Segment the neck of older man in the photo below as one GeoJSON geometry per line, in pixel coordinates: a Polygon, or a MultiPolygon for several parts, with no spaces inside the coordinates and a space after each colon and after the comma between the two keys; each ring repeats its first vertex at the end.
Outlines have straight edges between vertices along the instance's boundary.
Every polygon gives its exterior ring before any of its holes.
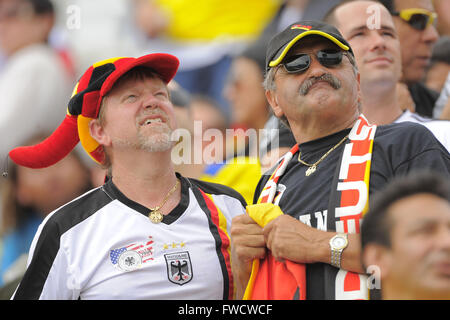
{"type": "MultiPolygon", "coordinates": [[[[171,149],[163,152],[150,152],[146,151],[115,154],[112,160],[112,180],[121,192],[130,199],[143,205],[149,208],[158,206],[162,202],[169,191],[175,184],[177,179],[171,159],[171,149]]],[[[162,209],[163,215],[168,213],[179,203],[181,196],[179,187],[162,209]]]]}
{"type": "Polygon", "coordinates": [[[402,110],[398,104],[396,86],[396,82],[382,80],[374,81],[366,81],[362,78],[361,82],[362,100],[362,112],[371,124],[383,125],[393,123],[402,114],[402,110]]]}
{"type": "Polygon", "coordinates": [[[299,144],[319,139],[346,129],[352,128],[360,115],[360,111],[356,101],[351,113],[343,114],[338,118],[333,114],[330,115],[323,113],[319,116],[313,117],[303,117],[297,121],[289,120],[290,127],[297,143],[299,144]]]}

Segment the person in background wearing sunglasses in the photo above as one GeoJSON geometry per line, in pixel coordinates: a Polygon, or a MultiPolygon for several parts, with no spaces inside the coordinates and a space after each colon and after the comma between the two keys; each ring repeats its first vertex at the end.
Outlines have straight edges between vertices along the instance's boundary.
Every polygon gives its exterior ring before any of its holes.
{"type": "Polygon", "coordinates": [[[393,17],[398,36],[401,46],[402,70],[403,71],[402,82],[408,85],[409,91],[414,102],[415,106],[415,111],[421,115],[429,117],[433,117],[433,109],[439,93],[426,87],[422,82],[431,58],[433,45],[438,40],[439,36],[435,27],[435,23],[437,19],[437,15],[434,11],[432,0],[379,0],[389,11],[393,17]]]}
{"type": "Polygon", "coordinates": [[[247,207],[247,213],[233,218],[231,229],[233,270],[238,296],[251,299],[368,299],[367,279],[360,258],[360,224],[367,209],[367,199],[395,176],[406,174],[419,168],[435,168],[445,177],[450,177],[450,155],[429,131],[421,125],[409,122],[377,127],[368,123],[361,113],[360,77],[352,48],[335,27],[318,21],[300,21],[289,26],[270,40],[266,55],[266,74],[264,84],[267,98],[275,115],[286,122],[290,126],[297,143],[276,166],[263,175],[255,192],[254,205],[247,207]]]}
{"type": "Polygon", "coordinates": [[[379,125],[408,121],[420,123],[427,127],[446,148],[450,151],[450,122],[434,120],[420,116],[416,113],[404,109],[397,99],[398,89],[396,85],[401,77],[401,55],[400,44],[392,17],[386,8],[376,1],[356,1],[344,2],[332,9],[325,17],[325,21],[337,27],[342,33],[345,39],[349,42],[353,49],[361,77],[362,111],[370,122],[379,125]],[[374,8],[378,8],[380,15],[380,27],[372,29],[366,24],[371,14],[369,8],[374,8]]]}

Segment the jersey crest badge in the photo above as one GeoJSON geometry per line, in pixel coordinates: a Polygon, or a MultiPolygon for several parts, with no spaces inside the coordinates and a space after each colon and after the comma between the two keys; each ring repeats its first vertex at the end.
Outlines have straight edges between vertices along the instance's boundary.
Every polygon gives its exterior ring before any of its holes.
{"type": "Polygon", "coordinates": [[[167,254],[164,255],[166,263],[168,276],[169,281],[175,284],[183,285],[191,281],[193,276],[191,260],[188,251],[182,251],[184,252],[179,252],[167,254]]]}

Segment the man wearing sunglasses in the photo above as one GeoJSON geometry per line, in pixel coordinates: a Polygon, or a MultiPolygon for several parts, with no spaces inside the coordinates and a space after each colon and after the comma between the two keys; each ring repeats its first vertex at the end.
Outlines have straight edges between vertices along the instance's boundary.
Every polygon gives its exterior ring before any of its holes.
{"type": "Polygon", "coordinates": [[[412,98],[415,104],[415,111],[423,116],[432,117],[432,113],[434,105],[438,97],[438,93],[425,87],[421,82],[424,78],[427,66],[429,65],[432,53],[432,48],[439,36],[436,30],[435,25],[437,17],[431,0],[379,0],[389,11],[393,17],[395,25],[401,45],[402,68],[403,72],[402,81],[407,84],[412,98]]]}
{"type": "Polygon", "coordinates": [[[276,166],[263,175],[255,192],[254,205],[247,207],[247,214],[235,217],[231,228],[233,267],[238,296],[247,299],[368,299],[367,278],[361,264],[359,233],[363,215],[367,210],[367,200],[373,193],[382,188],[392,177],[405,174],[418,168],[433,168],[450,178],[450,155],[428,130],[421,125],[408,123],[377,127],[370,124],[361,113],[360,77],[352,48],[335,27],[318,21],[301,21],[291,25],[274,37],[269,43],[266,55],[266,75],[264,84],[267,98],[275,115],[288,123],[297,143],[276,166]]]}

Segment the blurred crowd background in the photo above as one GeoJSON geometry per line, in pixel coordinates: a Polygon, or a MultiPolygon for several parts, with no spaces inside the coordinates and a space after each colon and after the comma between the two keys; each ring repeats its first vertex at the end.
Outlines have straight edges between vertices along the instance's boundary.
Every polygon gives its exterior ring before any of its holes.
{"type": "MultiPolygon", "coordinates": [[[[33,170],[16,166],[7,159],[7,152],[14,147],[41,141],[58,126],[64,117],[73,86],[85,70],[95,62],[112,57],[138,56],[154,52],[168,52],[180,58],[180,68],[171,89],[180,127],[192,130],[193,120],[201,120],[204,129],[215,128],[223,131],[228,128],[259,129],[267,127],[271,116],[261,84],[264,76],[265,47],[272,36],[294,22],[302,19],[321,20],[330,8],[341,0],[227,0],[60,0],[51,2],[42,0],[0,0],[0,163],[9,176],[1,179],[0,226],[0,286],[6,286],[19,277],[25,266],[27,253],[33,236],[42,219],[50,212],[93,187],[103,184],[104,174],[79,148],[57,165],[45,169],[33,170]]],[[[450,68],[450,0],[435,0],[433,4],[438,17],[435,27],[438,36],[429,43],[434,48],[430,65],[420,82],[431,89],[441,107],[447,103],[449,93],[444,90],[450,68]]],[[[218,167],[201,164],[178,168],[183,175],[211,180],[218,167]]],[[[240,190],[250,203],[261,167],[248,167],[239,173],[248,175],[247,191],[240,190]]],[[[423,116],[446,118],[445,113],[434,112],[423,116]]],[[[228,173],[214,181],[219,182],[232,178],[228,173]]]]}

